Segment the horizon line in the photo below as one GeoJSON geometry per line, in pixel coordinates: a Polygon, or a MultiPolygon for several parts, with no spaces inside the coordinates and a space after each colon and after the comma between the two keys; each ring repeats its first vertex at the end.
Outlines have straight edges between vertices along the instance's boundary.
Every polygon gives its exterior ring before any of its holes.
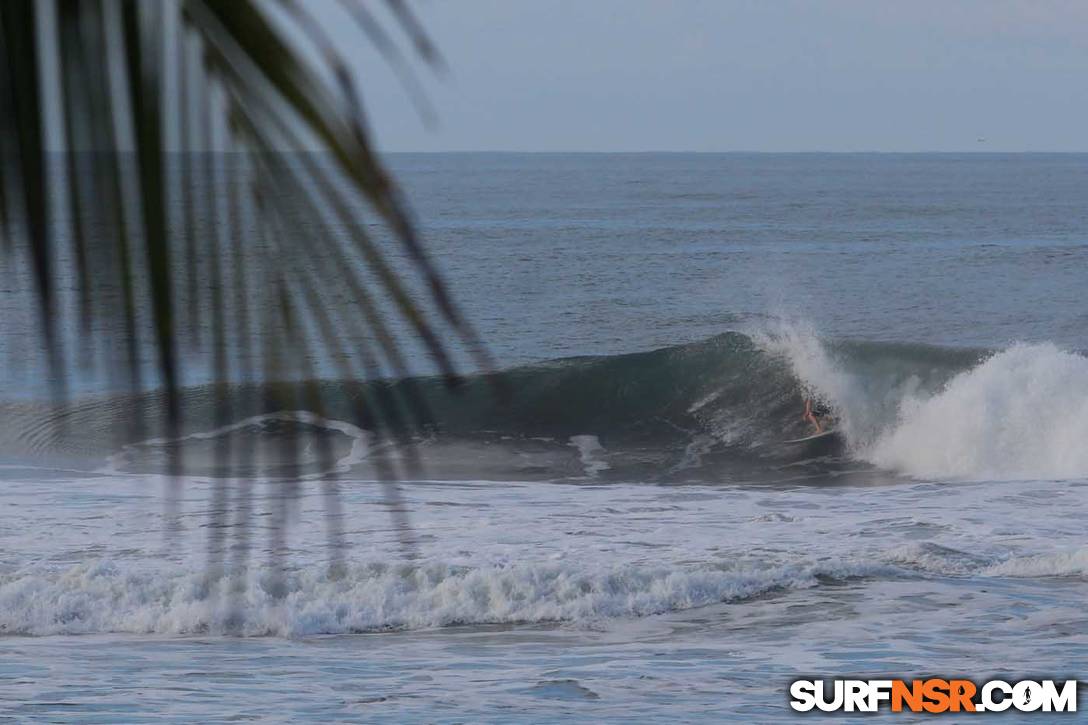
{"type": "Polygon", "coordinates": [[[686,149],[627,149],[605,150],[567,149],[391,149],[379,150],[380,153],[453,154],[640,154],[1052,154],[1088,154],[1088,148],[1080,150],[1068,150],[980,149],[974,148],[945,150],[938,149],[896,150],[866,149],[847,150],[839,149],[789,149],[777,150],[755,149],[704,150],[686,149]]]}
{"type": "MultiPolygon", "coordinates": [[[[536,154],[575,155],[694,155],[698,154],[717,155],[877,155],[1087,155],[1088,150],[1040,150],[978,149],[950,150],[891,150],[869,149],[845,150],[810,149],[774,150],[750,149],[715,150],[671,149],[622,149],[616,150],[550,149],[376,149],[381,154],[536,154]]],[[[205,149],[197,151],[167,149],[166,154],[195,153],[214,153],[231,154],[254,153],[251,149],[205,149]]],[[[57,154],[73,151],[77,153],[136,153],[131,149],[118,149],[106,151],[94,149],[69,149],[45,148],[44,153],[57,154]]],[[[276,149],[269,151],[255,151],[257,153],[326,153],[321,149],[276,149]]]]}

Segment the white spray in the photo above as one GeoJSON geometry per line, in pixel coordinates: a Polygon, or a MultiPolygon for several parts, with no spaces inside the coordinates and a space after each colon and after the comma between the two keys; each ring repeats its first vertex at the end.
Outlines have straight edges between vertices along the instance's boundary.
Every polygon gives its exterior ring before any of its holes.
{"type": "Polygon", "coordinates": [[[865,458],[873,463],[920,477],[949,477],[967,479],[1060,479],[1088,477],[1088,358],[1062,350],[1051,344],[1018,345],[996,354],[974,368],[955,376],[940,393],[927,398],[906,398],[901,402],[899,420],[865,452],[865,458]]]}
{"type": "Polygon", "coordinates": [[[829,403],[839,416],[839,426],[847,438],[853,456],[885,468],[916,477],[968,480],[1063,479],[1088,477],[1088,358],[1048,344],[1017,344],[954,376],[937,391],[926,391],[913,376],[882,389],[890,381],[872,381],[850,373],[822,344],[810,324],[782,322],[769,330],[754,331],[751,336],[767,353],[784,355],[805,392],[829,403]]]}

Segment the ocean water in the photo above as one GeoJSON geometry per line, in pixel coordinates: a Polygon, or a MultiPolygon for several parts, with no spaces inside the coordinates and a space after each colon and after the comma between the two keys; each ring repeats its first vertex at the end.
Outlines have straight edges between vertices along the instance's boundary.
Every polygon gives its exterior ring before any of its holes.
{"type": "Polygon", "coordinates": [[[192,379],[183,434],[192,462],[180,487],[162,474],[170,442],[126,424],[161,410],[157,395],[122,396],[76,381],[78,404],[57,412],[33,357],[37,342],[14,292],[0,301],[5,327],[0,412],[0,716],[13,722],[274,721],[789,721],[788,684],[797,677],[957,675],[974,679],[1083,678],[1088,665],[1088,356],[1088,210],[1088,155],[449,154],[392,156],[428,242],[459,300],[495,355],[512,396],[504,401],[478,376],[454,394],[426,376],[413,382],[434,411],[438,429],[397,447],[378,440],[350,403],[405,381],[335,380],[317,363],[329,410],[269,410],[259,387],[238,380],[230,388],[236,418],[215,424],[208,379],[192,379]],[[284,429],[297,426],[333,453],[331,470],[310,445],[290,485],[273,470],[284,429]],[[836,412],[838,437],[787,445],[808,432],[799,415],[805,395],[820,397],[836,412]],[[227,438],[254,452],[248,469],[220,470],[213,450],[227,438]],[[421,465],[395,486],[376,482],[381,461],[403,461],[411,452],[421,465]],[[273,530],[283,516],[290,524],[285,542],[273,530]]]}

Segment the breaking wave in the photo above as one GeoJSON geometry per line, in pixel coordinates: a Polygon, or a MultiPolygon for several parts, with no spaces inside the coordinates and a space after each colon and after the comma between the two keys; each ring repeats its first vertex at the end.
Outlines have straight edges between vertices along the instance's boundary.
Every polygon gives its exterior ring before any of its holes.
{"type": "Polygon", "coordinates": [[[58,570],[32,568],[0,576],[0,634],[40,635],[115,632],[175,634],[203,633],[292,636],[508,623],[589,622],[599,619],[642,616],[748,599],[772,591],[815,587],[822,581],[838,581],[881,573],[887,566],[824,561],[815,563],[741,569],[633,566],[594,568],[545,563],[472,568],[435,563],[420,565],[359,564],[351,566],[342,576],[330,577],[319,566],[287,573],[276,583],[268,570],[257,571],[236,592],[230,579],[209,582],[207,575],[196,571],[172,574],[99,559],[58,570]]]}
{"type": "Polygon", "coordinates": [[[268,568],[254,568],[240,581],[228,577],[212,578],[205,570],[140,566],[134,562],[97,559],[66,566],[34,564],[0,574],[0,634],[33,636],[117,632],[140,634],[231,634],[247,636],[297,636],[438,628],[447,626],[569,622],[585,626],[601,620],[650,616],[861,579],[892,579],[934,575],[960,577],[1084,577],[1088,572],[1088,549],[994,559],[927,542],[897,547],[878,555],[845,559],[825,556],[792,562],[677,565],[535,562],[466,566],[433,561],[413,564],[354,563],[333,577],[319,565],[275,574],[268,568]]]}
{"type": "MultiPolygon", "coordinates": [[[[333,453],[336,468],[365,476],[378,448],[395,457],[410,445],[427,476],[441,479],[774,481],[801,472],[887,471],[926,479],[1070,478],[1088,475],[1088,358],[1050,345],[1016,345],[1000,351],[909,344],[823,340],[804,326],[781,325],[747,332],[728,332],[701,342],[624,355],[570,358],[509,369],[493,377],[475,376],[454,392],[436,378],[363,382],[324,380],[293,384],[318,386],[329,406],[322,414],[279,409],[260,385],[229,385],[231,422],[218,426],[215,401],[223,386],[199,386],[184,390],[186,415],[180,440],[165,440],[155,427],[163,402],[158,394],[90,399],[60,411],[28,403],[1,406],[3,445],[9,454],[98,459],[118,471],[160,469],[171,446],[184,445],[190,460],[206,460],[210,474],[223,438],[245,441],[255,460],[274,461],[287,433],[299,428],[333,453]],[[423,428],[366,418],[367,402],[381,396],[417,400],[427,412],[423,428]],[[816,396],[833,408],[839,436],[809,444],[786,444],[808,433],[800,414],[805,396],[816,396]],[[507,401],[494,394],[496,378],[512,393],[507,401]],[[134,432],[131,420],[147,423],[134,432]]],[[[311,442],[297,457],[312,475],[323,470],[311,442]]]]}
{"type": "Polygon", "coordinates": [[[908,396],[901,402],[898,420],[865,453],[871,462],[918,476],[998,479],[1069,478],[1088,477],[1088,358],[1045,345],[1017,345],[990,357],[977,366],[954,377],[934,396],[908,396]]]}

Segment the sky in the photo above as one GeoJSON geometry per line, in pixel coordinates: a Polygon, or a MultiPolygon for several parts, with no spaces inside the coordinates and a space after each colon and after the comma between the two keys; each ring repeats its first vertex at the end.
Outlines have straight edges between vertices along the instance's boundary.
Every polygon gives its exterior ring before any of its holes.
{"type": "Polygon", "coordinates": [[[388,151],[509,150],[556,151],[1088,151],[1088,1],[1073,0],[419,0],[412,6],[446,59],[447,73],[421,73],[438,122],[426,124],[389,68],[333,1],[319,0],[309,5],[356,70],[379,147],[388,151]]]}

